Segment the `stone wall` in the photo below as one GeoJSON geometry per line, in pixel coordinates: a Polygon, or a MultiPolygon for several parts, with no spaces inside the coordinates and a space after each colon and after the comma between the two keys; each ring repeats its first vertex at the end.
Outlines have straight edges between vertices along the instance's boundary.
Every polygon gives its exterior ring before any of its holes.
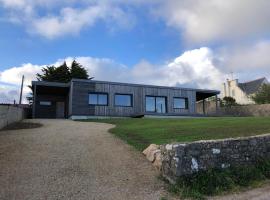
{"type": "Polygon", "coordinates": [[[218,111],[218,115],[225,116],[244,116],[242,117],[251,116],[270,116],[270,104],[262,104],[260,105],[244,105],[240,106],[224,107],[220,107],[218,111]]]}
{"type": "Polygon", "coordinates": [[[229,139],[220,140],[200,141],[189,143],[169,144],[161,146],[162,160],[162,172],[163,176],[173,183],[177,180],[178,177],[185,175],[189,175],[199,171],[202,171],[215,168],[223,169],[224,168],[240,166],[251,165],[259,159],[262,158],[266,159],[270,159],[270,134],[263,135],[243,138],[229,139]]]}
{"type": "MultiPolygon", "coordinates": [[[[213,115],[217,113],[216,102],[217,101],[211,100],[212,101],[205,100],[204,105],[205,103],[204,108],[205,108],[205,112],[204,114],[203,107],[203,101],[196,102],[196,112],[199,114],[213,115]]],[[[218,105],[218,111],[220,106],[220,104],[219,100],[217,103],[218,105]]]]}
{"type": "MultiPolygon", "coordinates": [[[[205,114],[209,116],[239,116],[243,117],[254,116],[270,116],[270,104],[263,104],[259,105],[255,104],[247,105],[243,105],[228,107],[220,107],[219,105],[217,111],[216,108],[216,102],[214,101],[205,101],[205,114]]],[[[202,100],[201,102],[197,102],[196,106],[196,110],[198,114],[203,114],[203,109],[202,100]]],[[[218,101],[218,105],[220,104],[218,101]]]]}
{"type": "Polygon", "coordinates": [[[25,113],[24,108],[16,107],[18,106],[4,105],[0,105],[0,129],[12,123],[20,121],[25,117],[25,113]]]}

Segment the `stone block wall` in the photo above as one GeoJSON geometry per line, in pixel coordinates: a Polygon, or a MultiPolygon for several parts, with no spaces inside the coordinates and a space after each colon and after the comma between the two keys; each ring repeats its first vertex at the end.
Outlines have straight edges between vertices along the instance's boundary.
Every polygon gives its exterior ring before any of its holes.
{"type": "Polygon", "coordinates": [[[217,112],[219,110],[220,106],[220,102],[219,101],[217,102],[218,108],[219,109],[217,110],[216,106],[216,102],[215,100],[207,101],[207,99],[204,103],[205,112],[204,114],[203,107],[203,101],[196,102],[196,113],[200,114],[213,115],[217,114],[217,112]]]}
{"type": "MultiPolygon", "coordinates": [[[[229,107],[222,107],[218,106],[218,109],[216,109],[216,102],[214,101],[205,101],[205,114],[209,116],[239,116],[243,117],[254,116],[258,117],[261,116],[270,116],[270,104],[263,104],[257,105],[259,104],[241,105],[229,107]]],[[[196,103],[196,112],[199,114],[203,114],[203,102],[201,101],[196,103]]],[[[220,102],[217,104],[220,105],[220,102]]]]}
{"type": "Polygon", "coordinates": [[[270,116],[270,104],[262,104],[260,105],[244,105],[240,106],[224,107],[220,107],[218,111],[218,115],[225,116],[244,116],[242,117],[251,116],[261,116],[263,117],[270,116]]]}
{"type": "Polygon", "coordinates": [[[0,105],[0,129],[12,123],[20,121],[25,117],[25,113],[24,108],[16,107],[18,106],[6,105],[0,105]]]}
{"type": "Polygon", "coordinates": [[[262,158],[266,159],[270,159],[270,134],[263,135],[250,137],[232,139],[216,140],[204,141],[200,141],[189,143],[184,143],[161,145],[162,161],[162,172],[163,176],[173,183],[180,177],[184,175],[189,175],[199,171],[202,171],[215,168],[224,169],[233,166],[233,167],[240,166],[252,165],[258,160],[262,158]]]}

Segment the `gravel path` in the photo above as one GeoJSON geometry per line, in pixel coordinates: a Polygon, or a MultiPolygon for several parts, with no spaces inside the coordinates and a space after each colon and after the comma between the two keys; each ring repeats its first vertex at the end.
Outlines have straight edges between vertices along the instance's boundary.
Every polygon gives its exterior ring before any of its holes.
{"type": "Polygon", "coordinates": [[[115,200],[120,199],[159,199],[166,194],[163,183],[157,177],[158,173],[144,157],[137,151],[106,131],[114,126],[107,124],[77,122],[66,120],[28,120],[44,124],[44,127],[33,129],[25,129],[0,132],[0,199],[5,200],[16,199],[21,200],[54,199],[85,199],[102,200],[111,199],[115,200]]]}

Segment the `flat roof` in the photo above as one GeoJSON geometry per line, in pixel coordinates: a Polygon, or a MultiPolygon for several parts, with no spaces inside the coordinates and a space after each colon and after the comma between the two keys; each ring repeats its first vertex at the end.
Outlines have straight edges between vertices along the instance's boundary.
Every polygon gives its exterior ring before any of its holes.
{"type": "Polygon", "coordinates": [[[190,90],[203,93],[210,93],[215,95],[220,94],[220,91],[216,90],[203,89],[187,88],[167,86],[161,86],[153,85],[141,84],[129,83],[115,82],[105,81],[84,79],[73,79],[70,81],[75,82],[83,82],[100,83],[120,85],[126,85],[142,87],[147,87],[164,88],[175,89],[190,90]]]}
{"type": "Polygon", "coordinates": [[[32,81],[32,85],[43,86],[59,87],[70,87],[70,82],[68,83],[55,82],[41,81],[32,81]]]}

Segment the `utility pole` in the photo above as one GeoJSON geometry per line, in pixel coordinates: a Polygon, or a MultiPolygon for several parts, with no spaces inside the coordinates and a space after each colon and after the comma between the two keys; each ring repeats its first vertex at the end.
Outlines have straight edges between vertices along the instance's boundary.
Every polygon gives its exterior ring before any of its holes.
{"type": "Polygon", "coordinates": [[[19,101],[19,105],[21,105],[22,99],[22,95],[24,82],[24,74],[22,77],[21,88],[19,101]]]}

